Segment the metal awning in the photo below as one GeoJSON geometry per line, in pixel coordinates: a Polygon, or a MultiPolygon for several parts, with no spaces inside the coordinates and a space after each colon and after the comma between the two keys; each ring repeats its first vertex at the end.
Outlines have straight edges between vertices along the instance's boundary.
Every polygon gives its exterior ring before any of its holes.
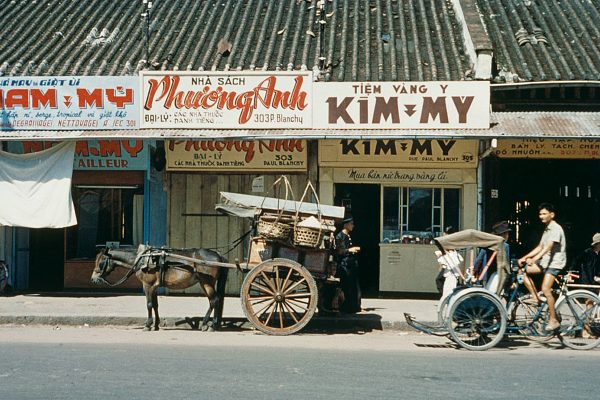
{"type": "Polygon", "coordinates": [[[255,139],[269,140],[274,139],[376,139],[437,138],[460,139],[519,138],[600,138],[600,112],[493,112],[491,116],[491,127],[487,129],[452,129],[448,130],[438,129],[380,129],[376,130],[354,129],[230,129],[195,130],[191,129],[163,129],[60,131],[9,130],[0,131],[0,140],[70,140],[103,139],[211,139],[223,140],[242,139],[248,140],[255,139]]]}

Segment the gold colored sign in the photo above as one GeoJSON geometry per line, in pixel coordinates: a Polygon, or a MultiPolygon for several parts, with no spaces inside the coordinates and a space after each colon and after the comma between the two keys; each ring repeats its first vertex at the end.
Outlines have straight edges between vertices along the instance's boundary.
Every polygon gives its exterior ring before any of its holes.
{"type": "Polygon", "coordinates": [[[514,140],[498,140],[498,146],[493,153],[502,158],[521,158],[544,159],[600,159],[600,140],[590,139],[579,140],[573,139],[516,139],[514,140]]]}
{"type": "Polygon", "coordinates": [[[477,168],[478,140],[418,139],[390,139],[372,140],[344,139],[342,140],[323,140],[319,142],[319,165],[335,167],[353,166],[360,167],[413,167],[417,164],[422,167],[433,168],[477,168]]]}
{"type": "Polygon", "coordinates": [[[307,168],[307,158],[306,141],[293,139],[285,140],[169,140],[166,147],[167,171],[209,171],[232,172],[251,172],[270,171],[274,170],[284,172],[305,172],[307,168]]]}

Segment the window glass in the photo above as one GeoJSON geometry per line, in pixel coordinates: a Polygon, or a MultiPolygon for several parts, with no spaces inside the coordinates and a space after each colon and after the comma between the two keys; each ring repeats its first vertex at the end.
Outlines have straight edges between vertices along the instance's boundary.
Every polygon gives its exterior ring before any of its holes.
{"type": "Polygon", "coordinates": [[[383,230],[383,242],[426,243],[430,243],[431,238],[441,235],[445,227],[452,226],[459,230],[460,213],[460,189],[446,188],[384,187],[383,194],[384,199],[383,214],[384,225],[383,230]]]}
{"type": "Polygon", "coordinates": [[[408,231],[424,231],[431,227],[432,223],[432,189],[420,188],[413,188],[409,190],[408,231]]]}
{"type": "Polygon", "coordinates": [[[103,245],[107,242],[117,242],[121,245],[127,244],[136,245],[142,241],[141,234],[143,230],[143,188],[111,188],[95,187],[91,188],[79,187],[74,187],[72,193],[77,215],[78,224],[67,229],[67,259],[93,259],[97,253],[96,245],[103,245]]]}

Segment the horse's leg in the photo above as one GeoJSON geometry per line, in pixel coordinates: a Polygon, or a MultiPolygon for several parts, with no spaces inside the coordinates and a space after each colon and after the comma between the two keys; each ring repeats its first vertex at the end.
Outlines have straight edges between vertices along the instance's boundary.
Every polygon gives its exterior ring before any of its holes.
{"type": "Polygon", "coordinates": [[[216,293],[215,289],[214,284],[206,281],[202,281],[201,284],[204,290],[206,295],[209,302],[209,307],[203,319],[202,324],[202,331],[214,331],[216,327],[208,324],[210,316],[215,308],[215,306],[217,299],[216,293]]]}
{"type": "Polygon", "coordinates": [[[151,330],[153,323],[152,313],[153,305],[153,294],[155,291],[151,285],[144,283],[143,286],[144,293],[146,298],[146,302],[148,315],[147,319],[145,323],[144,330],[149,331],[151,330]]]}
{"type": "Polygon", "coordinates": [[[158,311],[158,286],[153,288],[154,289],[152,297],[152,303],[154,311],[154,326],[156,331],[157,331],[161,328],[159,328],[160,324],[160,319],[158,311]]]}

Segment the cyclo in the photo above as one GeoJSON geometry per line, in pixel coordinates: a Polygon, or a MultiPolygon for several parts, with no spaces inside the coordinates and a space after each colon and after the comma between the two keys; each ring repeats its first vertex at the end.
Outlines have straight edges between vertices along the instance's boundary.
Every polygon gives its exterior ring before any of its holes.
{"type": "Polygon", "coordinates": [[[469,229],[452,234],[436,238],[433,242],[439,250],[443,259],[452,251],[467,251],[473,260],[475,249],[482,248],[491,250],[490,259],[496,258],[497,272],[497,284],[495,288],[485,287],[481,284],[482,273],[477,276],[470,273],[471,268],[467,267],[464,275],[460,269],[455,269],[459,285],[438,307],[438,323],[433,325],[419,322],[410,314],[405,314],[406,322],[416,329],[426,333],[441,336],[448,336],[461,347],[471,350],[486,350],[495,346],[507,335],[518,335],[537,340],[548,340],[556,336],[565,346],[574,349],[590,349],[600,345],[600,298],[595,294],[586,290],[567,290],[573,274],[567,273],[558,278],[553,292],[558,298],[555,305],[558,317],[561,322],[560,328],[554,332],[546,332],[545,328],[548,317],[548,308],[545,300],[539,305],[531,305],[526,301],[529,296],[524,288],[522,272],[517,265],[511,266],[507,257],[503,238],[489,233],[469,229]]]}

